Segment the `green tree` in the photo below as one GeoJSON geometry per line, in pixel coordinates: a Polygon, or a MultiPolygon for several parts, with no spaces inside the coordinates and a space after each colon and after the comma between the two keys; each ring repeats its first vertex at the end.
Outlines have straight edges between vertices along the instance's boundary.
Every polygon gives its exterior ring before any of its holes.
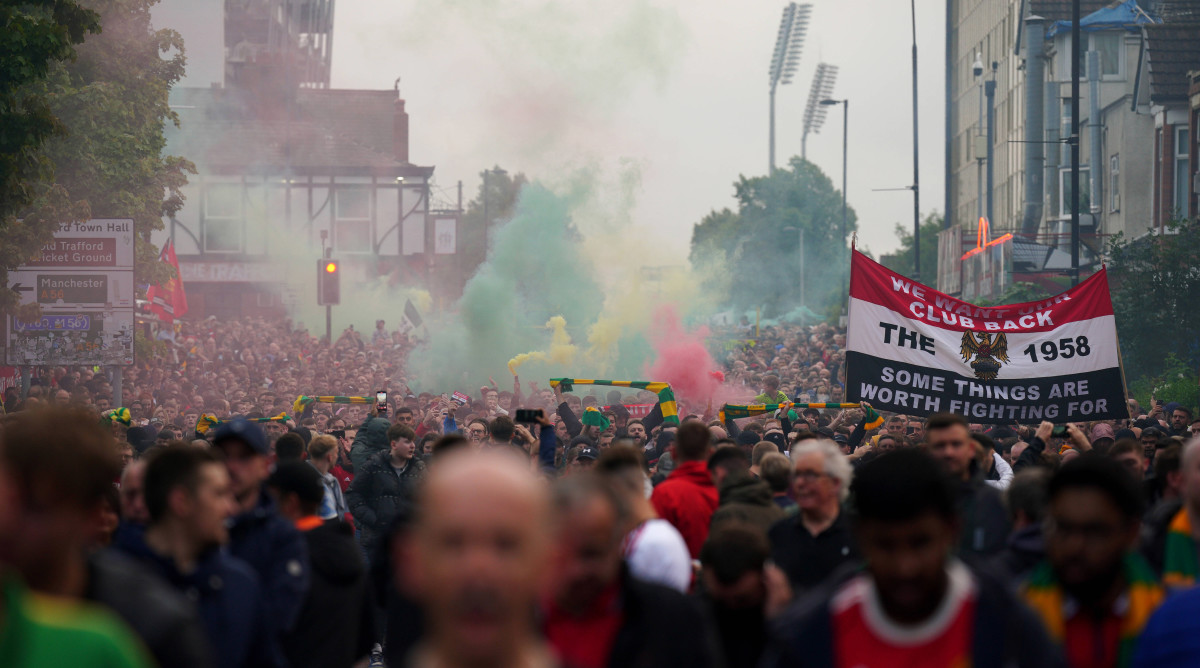
{"type": "Polygon", "coordinates": [[[140,284],[158,284],[172,277],[173,269],[158,260],[158,249],[149,242],[151,232],[163,229],[163,217],[176,214],[185,202],[181,190],[196,167],[184,158],[163,155],[165,123],[178,123],[178,117],[168,104],[169,91],[184,75],[185,63],[183,39],[175,30],[152,28],[150,10],[160,0],[88,0],[101,17],[102,31],[85,39],[75,61],[55,68],[46,84],[54,112],[69,130],[68,136],[51,139],[45,150],[54,166],[56,183],[65,188],[73,198],[87,203],[94,217],[133,219],[137,238],[135,269],[140,284]]]}
{"type": "MultiPolygon", "coordinates": [[[[938,253],[938,233],[942,230],[943,218],[938,212],[930,212],[920,225],[921,238],[920,259],[921,272],[920,279],[925,285],[937,286],[938,253]]],[[[894,228],[901,245],[895,254],[881,256],[881,263],[890,269],[910,278],[914,278],[914,264],[913,260],[914,238],[911,227],[897,222],[894,228]]]]}
{"type": "Polygon", "coordinates": [[[512,217],[522,188],[528,181],[524,173],[513,175],[496,166],[480,173],[480,184],[476,195],[468,204],[462,216],[459,238],[464,274],[469,276],[486,259],[487,245],[495,228],[512,217]],[[491,225],[485,225],[485,200],[486,204],[486,216],[491,225]]]}
{"type": "Polygon", "coordinates": [[[1169,369],[1168,359],[1171,354],[1189,369],[1196,369],[1200,364],[1200,275],[1195,253],[1200,246],[1200,221],[1176,221],[1167,227],[1167,234],[1130,240],[1119,234],[1110,240],[1108,264],[1116,322],[1121,345],[1126,376],[1129,380],[1160,377],[1169,369]]]}
{"type": "MultiPolygon", "coordinates": [[[[87,209],[72,207],[65,191],[52,185],[53,168],[42,147],[50,138],[65,132],[65,127],[53,113],[44,83],[57,66],[75,57],[77,47],[87,34],[99,30],[99,16],[82,3],[69,0],[1,0],[0,5],[0,107],[0,239],[0,279],[5,279],[8,270],[23,263],[51,237],[59,221],[87,209]]],[[[10,311],[17,300],[14,292],[0,288],[0,311],[10,311]]]]}
{"type": "Polygon", "coordinates": [[[700,271],[717,266],[730,277],[730,300],[735,308],[762,306],[764,317],[780,317],[802,305],[820,313],[841,302],[849,264],[848,238],[857,228],[857,217],[852,208],[847,211],[845,237],[842,233],[842,197],[829,178],[813,163],[794,156],[786,169],[779,169],[769,176],[740,177],[734,185],[738,205],[736,213],[727,209],[710,213],[694,227],[691,245],[691,261],[700,271]]]}

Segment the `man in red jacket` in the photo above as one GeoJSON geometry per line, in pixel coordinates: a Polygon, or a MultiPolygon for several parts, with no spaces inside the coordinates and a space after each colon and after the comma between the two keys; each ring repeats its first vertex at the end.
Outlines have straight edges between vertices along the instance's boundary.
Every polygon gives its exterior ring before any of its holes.
{"type": "Polygon", "coordinates": [[[679,428],[673,448],[673,457],[678,464],[669,476],[653,490],[651,501],[658,515],[672,524],[684,538],[692,558],[697,559],[708,534],[711,517],[718,505],[718,491],[707,469],[706,462],[711,446],[711,436],[704,424],[698,421],[690,421],[679,428]]]}

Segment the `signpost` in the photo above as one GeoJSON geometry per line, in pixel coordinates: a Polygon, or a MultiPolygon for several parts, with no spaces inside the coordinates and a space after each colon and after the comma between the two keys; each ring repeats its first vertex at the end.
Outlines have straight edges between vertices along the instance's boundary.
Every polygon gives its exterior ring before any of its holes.
{"type": "MultiPolygon", "coordinates": [[[[132,219],[94,219],[64,224],[50,241],[43,246],[36,257],[8,274],[8,287],[18,293],[21,304],[40,304],[42,317],[27,322],[10,315],[6,328],[6,363],[14,365],[101,365],[119,367],[133,365],[135,286],[133,272],[135,251],[134,226],[132,219]]],[[[113,396],[114,403],[119,405],[121,397],[113,396]]],[[[114,389],[120,387],[114,378],[114,389]]]]}
{"type": "Polygon", "coordinates": [[[21,304],[40,303],[44,308],[53,307],[71,308],[76,307],[101,308],[108,307],[132,308],[134,304],[134,289],[132,271],[120,270],[97,272],[82,270],[70,272],[58,269],[38,269],[9,272],[9,288],[18,293],[21,304]]]}

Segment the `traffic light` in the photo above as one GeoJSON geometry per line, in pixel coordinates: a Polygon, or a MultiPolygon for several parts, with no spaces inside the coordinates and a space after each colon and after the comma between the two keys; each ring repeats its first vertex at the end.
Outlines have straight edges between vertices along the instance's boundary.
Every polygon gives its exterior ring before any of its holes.
{"type": "Polygon", "coordinates": [[[337,260],[323,258],[318,261],[318,305],[336,305],[340,303],[340,266],[337,260]]]}

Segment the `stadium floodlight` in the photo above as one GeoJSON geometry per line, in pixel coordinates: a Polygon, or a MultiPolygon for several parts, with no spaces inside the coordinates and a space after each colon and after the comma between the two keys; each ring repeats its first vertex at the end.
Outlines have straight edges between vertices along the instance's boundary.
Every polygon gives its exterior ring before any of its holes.
{"type": "Polygon", "coordinates": [[[769,70],[770,96],[769,165],[769,174],[775,170],[775,94],[778,86],[790,84],[799,63],[813,5],[790,2],[783,10],[775,47],[769,70]]]}
{"type": "Polygon", "coordinates": [[[831,98],[837,78],[838,67],[823,62],[818,64],[811,86],[803,117],[802,158],[806,159],[806,142],[809,134],[818,134],[823,125],[826,115],[826,106],[821,101],[831,98]]]}

